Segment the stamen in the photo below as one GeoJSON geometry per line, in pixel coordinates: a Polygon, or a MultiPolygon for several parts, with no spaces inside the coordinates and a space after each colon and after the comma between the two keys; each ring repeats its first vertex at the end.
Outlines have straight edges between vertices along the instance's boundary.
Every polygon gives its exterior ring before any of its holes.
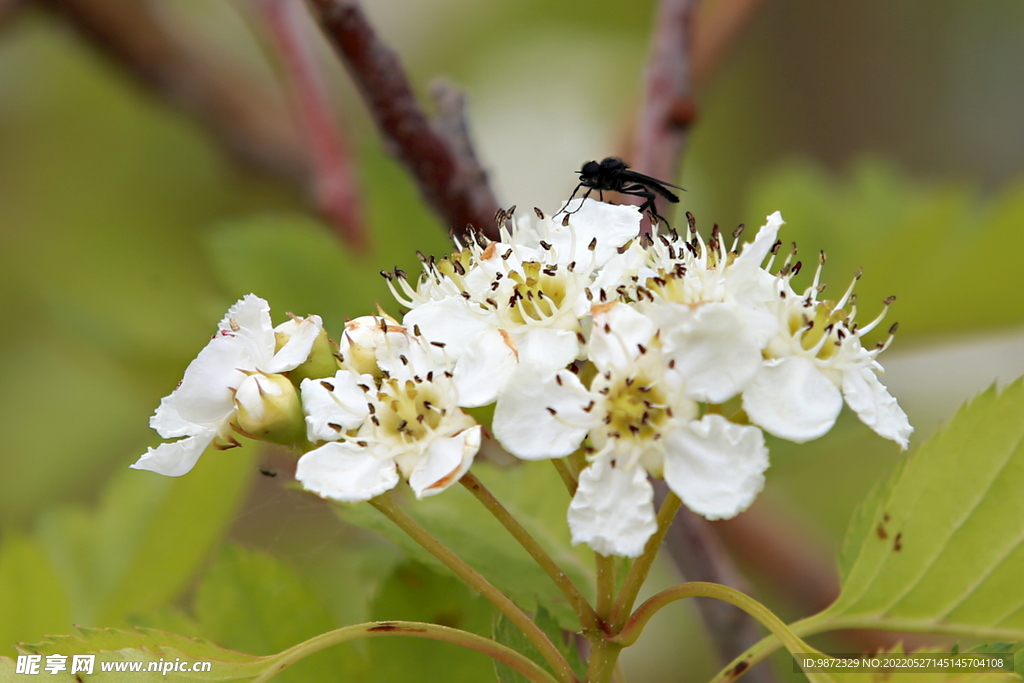
{"type": "Polygon", "coordinates": [[[880,314],[873,320],[858,330],[857,335],[858,337],[862,337],[873,329],[884,320],[891,304],[895,299],[894,295],[884,299],[884,307],[880,314]]]}

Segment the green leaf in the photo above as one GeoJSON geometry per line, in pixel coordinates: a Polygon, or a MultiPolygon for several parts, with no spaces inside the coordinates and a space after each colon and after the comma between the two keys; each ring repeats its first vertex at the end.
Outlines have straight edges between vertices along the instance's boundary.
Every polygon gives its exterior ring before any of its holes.
{"type": "MultiPolygon", "coordinates": [[[[269,655],[281,651],[339,626],[334,623],[324,602],[294,570],[276,558],[232,545],[226,545],[198,588],[195,603],[196,614],[206,636],[230,648],[269,655]]],[[[280,681],[303,681],[350,680],[356,677],[362,664],[355,649],[347,645],[333,647],[302,660],[279,676],[280,681]]]]}
{"type": "MultiPolygon", "coordinates": [[[[68,669],[56,675],[43,672],[46,679],[63,683],[82,680],[70,674],[70,656],[78,654],[96,654],[93,674],[88,680],[103,683],[121,683],[127,681],[193,681],[197,680],[220,681],[250,680],[274,664],[273,658],[257,657],[221,648],[206,640],[188,638],[172,633],[147,629],[128,631],[113,629],[80,629],[80,635],[52,636],[34,645],[24,645],[18,648],[20,653],[43,655],[42,664],[46,662],[45,655],[62,655],[67,657],[68,669]],[[149,662],[182,663],[210,662],[210,672],[168,671],[165,675],[161,670],[145,672],[149,662]],[[102,672],[102,663],[142,662],[142,671],[129,673],[122,671],[102,672]]],[[[14,674],[14,661],[0,657],[0,683],[25,680],[24,676],[14,674]]]]}
{"type": "Polygon", "coordinates": [[[826,611],[805,621],[801,633],[849,627],[938,632],[1011,640],[1024,640],[1024,494],[1024,381],[1018,381],[998,393],[993,387],[961,409],[949,425],[913,454],[868,500],[850,528],[844,546],[844,580],[839,598],[826,611]]]}
{"type": "Polygon", "coordinates": [[[35,640],[49,633],[66,630],[70,624],[68,600],[66,594],[45,553],[37,540],[29,538],[12,527],[3,532],[3,543],[0,547],[0,625],[0,647],[5,648],[13,642],[35,640]]]}
{"type": "MultiPolygon", "coordinates": [[[[565,631],[544,607],[540,606],[533,620],[567,659],[580,680],[586,680],[586,668],[581,659],[572,633],[565,631]]],[[[516,626],[503,615],[496,614],[493,621],[493,639],[523,654],[553,674],[554,672],[537,649],[516,626]]],[[[504,663],[495,660],[494,664],[499,683],[529,683],[527,679],[504,663]]]]}
{"type": "Polygon", "coordinates": [[[97,510],[65,509],[48,513],[40,519],[38,534],[70,598],[75,623],[126,624],[132,614],[145,613],[162,606],[176,597],[227,529],[252,477],[255,448],[244,448],[221,452],[211,448],[186,477],[170,478],[126,468],[112,479],[97,510]]]}
{"type": "MultiPolygon", "coordinates": [[[[437,574],[421,564],[408,562],[396,569],[380,586],[371,606],[371,618],[375,620],[407,620],[434,623],[487,636],[493,611],[489,604],[456,579],[437,574]]],[[[366,642],[371,660],[371,680],[383,683],[450,683],[454,681],[482,681],[491,679],[494,670],[487,656],[451,644],[413,638],[376,638],[366,642]]]]}
{"type": "Polygon", "coordinates": [[[1019,676],[1024,677],[1024,643],[997,642],[977,645],[964,650],[965,653],[973,653],[975,652],[997,654],[1010,653],[1014,653],[1014,672],[1019,676]]]}
{"type": "MultiPolygon", "coordinates": [[[[902,326],[901,336],[979,328],[1001,328],[1024,319],[1024,299],[1013,295],[1019,288],[1019,276],[1012,264],[1024,260],[1024,184],[1011,184],[993,200],[980,201],[969,186],[946,183],[923,183],[913,180],[882,161],[864,158],[843,175],[833,174],[807,161],[786,162],[767,171],[751,190],[749,215],[759,220],[771,211],[780,210],[787,223],[779,237],[787,244],[796,240],[805,263],[822,249],[829,254],[823,277],[829,291],[842,292],[858,267],[864,267],[864,276],[857,285],[861,314],[866,322],[882,308],[881,301],[890,294],[899,297],[892,314],[909,323],[902,326]],[[986,291],[1007,295],[980,297],[966,282],[984,282],[986,291]]],[[[796,282],[809,284],[812,274],[808,273],[796,282]]],[[[885,325],[875,334],[883,335],[885,325]]]]}
{"type": "MultiPolygon", "coordinates": [[[[486,578],[527,610],[536,612],[538,604],[546,607],[567,630],[580,630],[579,622],[563,595],[547,575],[497,521],[487,513],[479,502],[461,486],[454,486],[440,495],[412,502],[402,509],[486,578]]],[[[528,463],[515,467],[503,469],[482,462],[474,465],[473,471],[522,525],[534,536],[585,595],[592,595],[594,590],[590,560],[585,549],[572,550],[566,516],[569,499],[563,483],[548,463],[528,463]]],[[[443,572],[448,570],[368,504],[336,506],[345,521],[377,531],[393,541],[417,561],[443,572]]]]}

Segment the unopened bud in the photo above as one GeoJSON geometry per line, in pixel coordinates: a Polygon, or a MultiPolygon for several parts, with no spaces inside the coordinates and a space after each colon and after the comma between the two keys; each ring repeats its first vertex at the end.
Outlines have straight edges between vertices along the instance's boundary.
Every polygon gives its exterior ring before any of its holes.
{"type": "MultiPolygon", "coordinates": [[[[385,316],[361,316],[348,322],[340,344],[340,353],[344,359],[343,368],[359,374],[367,374],[379,379],[382,373],[378,360],[381,353],[397,355],[403,352],[408,345],[405,328],[392,318],[385,316]]],[[[333,376],[333,372],[324,376],[333,376]]]]}
{"type": "MultiPolygon", "coordinates": [[[[308,359],[289,373],[289,377],[295,386],[299,386],[304,379],[315,379],[334,376],[339,368],[334,349],[325,329],[321,328],[312,346],[308,359]]],[[[287,323],[276,328],[278,344],[282,346],[282,334],[286,334],[287,330],[281,331],[287,323]]]]}
{"type": "Polygon", "coordinates": [[[267,375],[256,373],[247,377],[236,390],[234,398],[236,409],[235,421],[241,432],[255,439],[286,445],[296,444],[305,437],[306,427],[300,399],[295,387],[287,376],[279,374],[267,375]]]}

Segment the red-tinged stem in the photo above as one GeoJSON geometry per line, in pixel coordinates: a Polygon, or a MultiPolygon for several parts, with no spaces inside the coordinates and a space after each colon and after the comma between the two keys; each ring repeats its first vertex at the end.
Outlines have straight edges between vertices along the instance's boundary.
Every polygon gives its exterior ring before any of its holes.
{"type": "Polygon", "coordinates": [[[346,244],[358,251],[367,247],[366,229],[351,147],[331,105],[321,71],[311,47],[311,36],[305,29],[306,9],[301,0],[261,0],[256,4],[264,18],[291,85],[294,107],[305,134],[312,166],[312,192],[318,206],[346,244]]]}

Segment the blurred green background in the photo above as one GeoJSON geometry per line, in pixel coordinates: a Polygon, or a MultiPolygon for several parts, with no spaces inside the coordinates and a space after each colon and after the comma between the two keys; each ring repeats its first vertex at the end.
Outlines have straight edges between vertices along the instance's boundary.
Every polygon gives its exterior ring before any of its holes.
{"type": "MultiPolygon", "coordinates": [[[[446,229],[430,214],[400,167],[387,156],[364,108],[325,44],[317,46],[356,157],[373,247],[367,255],[349,255],[296,189],[228,157],[207,131],[140,88],[56,15],[31,4],[0,21],[0,470],[0,647],[84,626],[154,625],[264,655],[324,630],[373,617],[437,619],[487,631],[488,608],[374,536],[341,523],[323,502],[287,488],[289,458],[255,448],[208,454],[191,475],[174,481],[125,468],[158,439],[146,422],[232,302],[250,290],[271,301],[277,322],[288,312],[321,314],[335,338],[346,318],[368,313],[376,302],[398,314],[377,270],[398,266],[416,273],[415,249],[439,255],[448,249],[446,229]]],[[[888,320],[901,322],[896,344],[882,358],[890,387],[918,428],[918,443],[974,391],[1024,374],[1024,6],[1016,0],[965,3],[952,0],[765,0],[699,94],[699,118],[683,165],[684,207],[696,214],[699,227],[753,225],[778,208],[807,262],[828,251],[824,279],[838,296],[861,265],[861,321],[872,318],[890,293],[898,297],[888,320]]],[[[366,10],[404,60],[420,93],[434,76],[448,76],[466,89],[475,139],[502,203],[553,210],[569,194],[581,161],[623,152],[639,97],[653,14],[653,3],[426,0],[374,0],[366,10]]],[[[847,415],[831,435],[801,448],[775,442],[763,503],[800,521],[791,531],[830,555],[855,505],[901,455],[847,415]]],[[[245,1],[177,0],[153,5],[180,34],[285,98],[262,27],[245,1]]],[[[491,666],[433,643],[391,646],[375,641],[370,649],[320,654],[296,680],[479,680],[491,666]],[[439,665],[408,679],[393,662],[433,651],[439,665]],[[391,662],[368,674],[364,661],[391,662]]],[[[676,606],[626,655],[626,675],[638,682],[701,681],[716,670],[690,607],[676,606]]],[[[791,618],[806,614],[806,605],[747,567],[760,597],[791,618]]],[[[651,583],[677,581],[666,562],[651,583]]],[[[727,5],[710,1],[703,17],[727,5]]]]}

